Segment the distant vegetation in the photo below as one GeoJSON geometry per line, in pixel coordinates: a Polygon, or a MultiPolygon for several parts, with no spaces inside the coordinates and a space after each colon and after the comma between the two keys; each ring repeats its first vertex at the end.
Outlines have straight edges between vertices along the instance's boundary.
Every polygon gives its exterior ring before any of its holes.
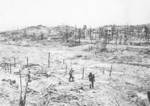
{"type": "Polygon", "coordinates": [[[34,41],[45,40],[58,40],[58,39],[65,43],[71,42],[74,45],[72,46],[79,45],[84,41],[87,40],[88,42],[93,43],[97,41],[102,39],[102,38],[106,40],[106,43],[113,43],[117,45],[120,44],[124,44],[124,45],[128,44],[133,45],[131,44],[136,44],[140,45],[143,43],[149,43],[150,35],[150,24],[144,24],[142,25],[126,25],[122,26],[112,25],[108,25],[96,28],[87,28],[86,24],[85,26],[84,24],[83,28],[79,28],[65,25],[64,26],[48,27],[40,25],[36,26],[33,26],[18,30],[9,31],[1,32],[1,36],[5,37],[7,40],[11,40],[16,41],[20,40],[27,39],[34,41]]]}

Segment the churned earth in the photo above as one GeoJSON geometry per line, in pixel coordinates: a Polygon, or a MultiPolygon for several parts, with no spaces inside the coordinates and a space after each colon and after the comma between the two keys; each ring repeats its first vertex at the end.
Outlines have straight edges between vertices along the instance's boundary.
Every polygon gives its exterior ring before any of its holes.
{"type": "Polygon", "coordinates": [[[29,84],[27,91],[26,106],[149,106],[147,96],[147,92],[150,87],[150,74],[149,63],[150,59],[149,52],[150,51],[148,46],[118,46],[109,44],[106,51],[101,52],[96,50],[95,46],[91,44],[84,45],[73,47],[69,47],[63,46],[59,43],[53,42],[43,44],[43,42],[29,42],[25,41],[21,42],[15,42],[6,42],[0,43],[0,59],[1,63],[0,72],[0,106],[16,106],[19,104],[20,94],[20,80],[19,71],[20,69],[22,74],[23,94],[24,94],[25,85],[26,79],[26,74],[28,69],[23,67],[27,64],[27,57],[28,59],[28,65],[31,65],[30,69],[31,73],[31,81],[29,84]],[[89,72],[95,73],[95,85],[94,89],[89,89],[89,83],[88,76],[89,72]],[[73,74],[75,78],[74,82],[68,82],[69,75],[68,73],[71,68],[75,70],[73,74]],[[5,70],[4,63],[11,63],[11,71],[5,70]],[[50,52],[50,67],[48,67],[48,55],[50,52]],[[94,47],[89,50],[90,46],[94,47]]]}

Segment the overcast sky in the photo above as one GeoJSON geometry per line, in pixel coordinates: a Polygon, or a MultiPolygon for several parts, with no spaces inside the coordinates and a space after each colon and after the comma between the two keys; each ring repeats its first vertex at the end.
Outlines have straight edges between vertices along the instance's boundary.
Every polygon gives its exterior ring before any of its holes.
{"type": "Polygon", "coordinates": [[[139,24],[150,23],[150,0],[0,0],[0,31],[13,29],[34,25],[39,25],[39,24],[51,26],[56,25],[68,24],[69,25],[81,27],[84,25],[95,27],[104,25],[109,24],[139,24]]]}

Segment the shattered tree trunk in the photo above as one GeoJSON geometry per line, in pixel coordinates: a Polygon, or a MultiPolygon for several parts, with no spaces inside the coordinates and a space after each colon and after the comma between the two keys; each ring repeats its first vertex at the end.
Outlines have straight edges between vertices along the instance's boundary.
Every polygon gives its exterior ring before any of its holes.
{"type": "Polygon", "coordinates": [[[81,34],[81,30],[80,28],[78,33],[79,35],[79,46],[80,44],[81,34]]]}
{"type": "Polygon", "coordinates": [[[122,44],[122,34],[120,34],[119,44],[122,44]]]}
{"type": "Polygon", "coordinates": [[[140,46],[142,43],[142,34],[139,35],[140,41],[140,46]]]}
{"type": "Polygon", "coordinates": [[[106,31],[105,35],[106,43],[108,43],[108,35],[106,31]]]}
{"type": "Polygon", "coordinates": [[[147,42],[149,42],[148,32],[148,28],[149,27],[145,26],[145,37],[147,42]]]}
{"type": "Polygon", "coordinates": [[[138,29],[137,33],[138,31],[138,38],[140,38],[140,36],[139,32],[140,34],[139,25],[137,29],[138,29]]]}
{"type": "Polygon", "coordinates": [[[91,44],[93,39],[92,34],[92,30],[90,28],[89,33],[90,38],[91,44]]]}
{"type": "Polygon", "coordinates": [[[126,45],[127,43],[127,36],[125,32],[124,39],[124,43],[122,44],[126,45]]]}
{"type": "Polygon", "coordinates": [[[75,36],[75,42],[74,40],[76,46],[76,34],[75,36]]]}
{"type": "Polygon", "coordinates": [[[79,34],[79,46],[80,44],[80,40],[81,36],[79,34]]]}
{"type": "Polygon", "coordinates": [[[128,25],[126,29],[125,28],[124,37],[124,45],[128,44],[127,43],[128,30],[128,25]]]}
{"type": "Polygon", "coordinates": [[[113,42],[114,36],[114,29],[112,29],[112,34],[111,32],[112,40],[113,42]]]}
{"type": "Polygon", "coordinates": [[[115,44],[117,45],[118,37],[119,31],[117,29],[116,40],[115,44]]]}

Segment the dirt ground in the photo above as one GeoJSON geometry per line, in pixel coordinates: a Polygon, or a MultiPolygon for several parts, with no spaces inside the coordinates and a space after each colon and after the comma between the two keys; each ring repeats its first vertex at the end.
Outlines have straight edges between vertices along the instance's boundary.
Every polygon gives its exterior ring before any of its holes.
{"type": "Polygon", "coordinates": [[[23,91],[25,88],[25,84],[27,68],[23,68],[27,63],[27,56],[28,58],[28,64],[35,64],[35,67],[30,68],[31,74],[31,81],[28,86],[27,95],[26,106],[149,106],[147,95],[147,91],[149,91],[150,77],[150,70],[149,65],[150,57],[149,53],[150,50],[148,46],[131,46],[115,45],[109,44],[107,47],[107,51],[101,52],[97,52],[93,45],[90,44],[73,47],[69,47],[63,46],[57,43],[52,43],[45,45],[38,43],[30,43],[9,42],[5,43],[0,43],[0,58],[1,62],[0,73],[0,106],[18,106],[20,95],[20,82],[19,69],[22,73],[23,87],[23,91]],[[94,89],[89,89],[89,85],[88,74],[91,72],[95,74],[95,84],[94,89]],[[75,78],[75,82],[69,82],[68,80],[69,76],[68,72],[72,67],[75,71],[73,74],[75,78]],[[2,63],[6,63],[6,62],[11,64],[11,71],[5,70],[2,63]],[[48,53],[50,53],[50,67],[48,67],[48,53]],[[93,49],[89,50],[89,46],[93,46],[93,49]],[[110,74],[111,69],[112,73],[110,74]]]}

